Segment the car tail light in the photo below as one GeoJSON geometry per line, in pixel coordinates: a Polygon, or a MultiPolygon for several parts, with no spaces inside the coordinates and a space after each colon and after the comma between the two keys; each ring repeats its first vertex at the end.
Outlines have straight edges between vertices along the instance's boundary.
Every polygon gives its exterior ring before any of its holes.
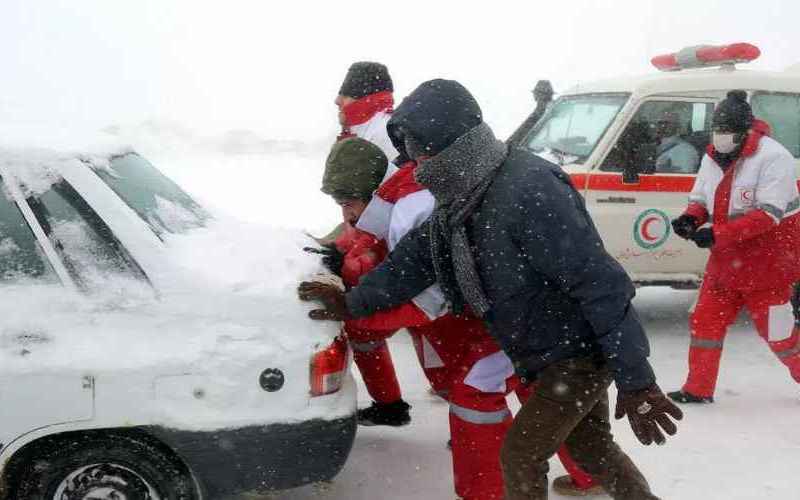
{"type": "Polygon", "coordinates": [[[316,353],[312,357],[310,365],[310,384],[311,388],[310,392],[312,397],[317,397],[337,392],[341,389],[348,367],[348,349],[346,341],[339,336],[332,344],[325,349],[316,353]]]}
{"type": "Polygon", "coordinates": [[[761,53],[759,48],[751,44],[745,43],[735,43],[721,46],[705,46],[689,47],[675,53],[660,55],[651,59],[651,63],[658,69],[662,71],[677,71],[685,69],[751,62],[759,57],[761,53]]]}

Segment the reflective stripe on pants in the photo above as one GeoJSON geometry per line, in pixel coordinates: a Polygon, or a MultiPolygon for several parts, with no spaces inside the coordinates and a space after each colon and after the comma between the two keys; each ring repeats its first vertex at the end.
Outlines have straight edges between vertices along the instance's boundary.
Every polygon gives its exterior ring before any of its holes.
{"type": "Polygon", "coordinates": [[[722,349],[724,344],[723,340],[714,340],[698,338],[692,337],[690,341],[690,346],[693,347],[707,349],[722,349]]]}
{"type": "Polygon", "coordinates": [[[396,375],[391,354],[386,341],[358,343],[350,342],[353,352],[353,360],[358,368],[368,392],[377,403],[392,403],[401,399],[401,390],[396,375]]]}
{"type": "Polygon", "coordinates": [[[354,352],[371,352],[382,347],[386,345],[386,340],[376,340],[378,341],[356,342],[350,341],[350,345],[354,352]]]}
{"type": "Polygon", "coordinates": [[[713,396],[718,375],[723,342],[728,328],[734,321],[742,308],[746,307],[759,336],[764,339],[777,358],[787,367],[794,380],[800,383],[800,335],[792,320],[789,302],[793,291],[791,287],[779,289],[750,292],[746,293],[734,290],[714,289],[704,283],[701,289],[698,301],[690,319],[691,331],[691,343],[689,351],[689,372],[683,390],[697,396],[706,397],[713,396]]]}
{"type": "Polygon", "coordinates": [[[450,403],[450,412],[465,422],[476,424],[493,424],[500,423],[511,417],[511,411],[507,408],[497,411],[484,411],[474,410],[450,403]]]}

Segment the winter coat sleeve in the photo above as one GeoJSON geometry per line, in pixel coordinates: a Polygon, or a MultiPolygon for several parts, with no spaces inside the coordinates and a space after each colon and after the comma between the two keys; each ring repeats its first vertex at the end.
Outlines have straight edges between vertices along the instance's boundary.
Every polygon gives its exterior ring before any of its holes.
{"type": "Polygon", "coordinates": [[[361,279],[358,286],[350,290],[345,296],[349,312],[357,319],[400,306],[409,301],[434,284],[436,280],[430,251],[429,226],[427,222],[406,235],[384,261],[381,265],[361,279]]]}
{"type": "Polygon", "coordinates": [[[369,316],[352,320],[346,321],[346,329],[389,331],[395,331],[402,328],[417,327],[423,326],[431,323],[431,320],[425,312],[418,307],[412,302],[408,302],[400,306],[383,311],[377,312],[369,316]]]}
{"type": "Polygon", "coordinates": [[[634,295],[634,287],[622,267],[605,251],[600,237],[586,210],[582,197],[571,185],[568,176],[559,170],[546,171],[542,169],[539,174],[529,177],[532,181],[522,198],[515,201],[521,216],[512,227],[512,236],[532,267],[576,303],[593,330],[595,338],[612,372],[619,390],[634,390],[647,387],[655,383],[655,375],[647,359],[649,355],[649,343],[631,301],[634,295]]]}
{"type": "Polygon", "coordinates": [[[793,157],[788,154],[776,154],[768,158],[759,176],[759,181],[754,193],[755,203],[755,209],[748,212],[744,215],[723,224],[719,224],[714,227],[715,248],[723,248],[756,237],[774,228],[779,224],[786,213],[797,209],[796,205],[798,201],[798,191],[793,157]]]}
{"type": "Polygon", "coordinates": [[[701,163],[701,167],[695,180],[695,182],[689,196],[689,203],[684,213],[693,217],[698,221],[698,227],[705,224],[709,219],[709,214],[708,210],[709,202],[705,193],[706,176],[709,168],[709,159],[705,155],[701,163]]]}

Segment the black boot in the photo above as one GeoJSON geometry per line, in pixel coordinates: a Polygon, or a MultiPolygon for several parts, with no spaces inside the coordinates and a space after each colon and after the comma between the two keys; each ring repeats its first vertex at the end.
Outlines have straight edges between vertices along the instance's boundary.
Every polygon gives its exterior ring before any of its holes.
{"type": "Polygon", "coordinates": [[[681,390],[678,391],[670,392],[667,394],[669,398],[679,403],[687,404],[690,403],[697,403],[706,404],[714,402],[713,397],[709,396],[708,397],[698,396],[692,394],[681,390]]]}
{"type": "Polygon", "coordinates": [[[358,410],[357,416],[359,425],[368,426],[380,426],[378,425],[398,427],[409,424],[411,419],[409,412],[411,406],[401,399],[401,400],[391,403],[383,403],[373,402],[370,407],[358,410]]]}

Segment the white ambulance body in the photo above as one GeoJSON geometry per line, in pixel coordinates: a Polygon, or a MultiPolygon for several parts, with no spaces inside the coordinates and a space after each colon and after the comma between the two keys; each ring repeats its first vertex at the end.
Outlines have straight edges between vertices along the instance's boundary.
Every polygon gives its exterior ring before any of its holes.
{"type": "Polygon", "coordinates": [[[654,64],[670,71],[641,77],[602,81],[574,86],[552,103],[547,113],[527,133],[521,143],[539,155],[562,166],[582,193],[609,252],[618,259],[635,282],[640,285],[668,285],[679,288],[695,288],[701,279],[708,252],[672,234],[670,220],[682,213],[710,138],[714,106],[732,89],[746,90],[755,116],[771,125],[772,136],[786,147],[796,158],[800,158],[800,70],[779,72],[752,71],[737,69],[733,63],[750,61],[758,56],[758,49],[745,43],[730,46],[694,48],[653,59],[654,64]],[[654,134],[665,112],[677,117],[679,125],[678,142],[689,151],[688,159],[671,163],[660,160],[661,142],[654,134]],[[707,61],[699,60],[704,51],[710,55],[707,61]],[[671,67],[662,67],[665,59],[673,61],[671,67]]]}

